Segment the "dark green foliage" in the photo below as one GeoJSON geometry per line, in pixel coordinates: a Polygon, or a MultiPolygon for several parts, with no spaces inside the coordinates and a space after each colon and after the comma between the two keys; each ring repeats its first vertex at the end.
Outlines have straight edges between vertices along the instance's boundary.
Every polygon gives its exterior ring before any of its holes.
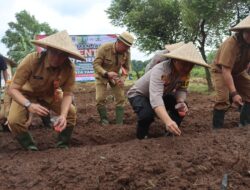
{"type": "Polygon", "coordinates": [[[136,33],[137,39],[137,44],[142,51],[150,53],[160,49],[163,49],[165,44],[174,43],[177,41],[180,41],[186,38],[187,36],[186,30],[183,29],[183,25],[181,23],[180,11],[180,7],[178,1],[168,0],[113,0],[110,6],[107,11],[108,16],[113,24],[117,26],[126,26],[130,32],[136,33]]]}
{"type": "Polygon", "coordinates": [[[12,22],[8,23],[9,27],[9,28],[5,33],[5,35],[1,40],[7,47],[9,49],[8,53],[7,53],[10,58],[17,62],[18,62],[23,58],[29,53],[35,50],[35,46],[31,44],[30,40],[34,39],[35,35],[43,33],[49,35],[56,32],[58,30],[52,29],[51,29],[49,25],[46,23],[41,23],[41,24],[36,20],[34,16],[32,16],[25,10],[15,14],[16,20],[16,22],[12,22]]]}
{"type": "Polygon", "coordinates": [[[147,65],[149,61],[144,61],[132,60],[131,63],[132,67],[132,71],[134,71],[136,75],[137,80],[138,79],[144,74],[146,65],[147,65]]]}
{"type": "MultiPolygon", "coordinates": [[[[250,11],[250,0],[184,0],[113,0],[110,7],[106,11],[113,24],[117,26],[127,27],[129,31],[137,35],[137,44],[140,50],[150,53],[164,48],[164,44],[175,43],[181,41],[191,41],[195,43],[205,61],[212,62],[212,60],[208,60],[206,54],[206,48],[215,49],[219,46],[224,38],[230,34],[229,28],[233,26],[248,15],[250,11]]],[[[211,76],[207,68],[205,72],[209,88],[210,91],[212,89],[211,76]]]]}

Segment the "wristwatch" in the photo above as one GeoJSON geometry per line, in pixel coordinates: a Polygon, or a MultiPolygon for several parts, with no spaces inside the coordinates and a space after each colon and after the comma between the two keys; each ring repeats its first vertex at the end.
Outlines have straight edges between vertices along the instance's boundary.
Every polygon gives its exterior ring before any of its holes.
{"type": "Polygon", "coordinates": [[[27,99],[24,103],[24,107],[26,108],[30,108],[29,107],[31,104],[32,103],[28,100],[27,99]]]}

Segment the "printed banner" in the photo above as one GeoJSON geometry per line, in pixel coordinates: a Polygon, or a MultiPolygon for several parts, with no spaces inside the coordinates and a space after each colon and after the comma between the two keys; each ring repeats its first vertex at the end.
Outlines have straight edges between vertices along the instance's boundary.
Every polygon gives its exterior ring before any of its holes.
{"type": "MultiPolygon", "coordinates": [[[[82,55],[84,55],[86,59],[86,63],[79,60],[74,60],[73,58],[72,62],[75,63],[76,71],[76,81],[81,82],[94,81],[95,79],[94,75],[93,62],[95,58],[96,52],[98,47],[104,43],[111,42],[115,42],[117,38],[118,37],[114,34],[109,34],[105,35],[70,35],[74,44],[75,44],[78,49],[82,55]]],[[[36,39],[41,39],[47,36],[45,35],[38,35],[37,34],[36,39]]],[[[38,47],[37,48],[38,52],[42,51],[42,48],[38,47]]]]}
{"type": "Polygon", "coordinates": [[[93,62],[95,58],[96,52],[98,47],[104,43],[108,42],[112,42],[116,41],[117,36],[113,34],[111,35],[72,35],[72,40],[82,55],[84,55],[86,59],[86,62],[82,62],[78,60],[75,60],[76,70],[76,81],[86,82],[87,81],[94,81],[95,79],[94,75],[93,62]]]}

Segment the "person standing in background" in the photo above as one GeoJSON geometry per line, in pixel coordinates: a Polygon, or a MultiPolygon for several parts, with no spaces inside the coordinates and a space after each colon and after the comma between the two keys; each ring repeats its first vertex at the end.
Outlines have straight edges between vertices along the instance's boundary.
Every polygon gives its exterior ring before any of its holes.
{"type": "Polygon", "coordinates": [[[101,125],[108,125],[109,123],[106,107],[105,105],[106,101],[106,95],[107,84],[109,84],[112,90],[112,92],[115,98],[116,104],[116,124],[121,125],[123,124],[124,108],[125,99],[124,90],[124,82],[127,77],[129,72],[130,62],[130,48],[133,44],[134,38],[129,32],[124,32],[119,35],[116,42],[112,43],[106,43],[102,45],[98,48],[96,56],[94,62],[94,66],[96,82],[96,102],[97,110],[100,116],[100,121],[101,125]]]}

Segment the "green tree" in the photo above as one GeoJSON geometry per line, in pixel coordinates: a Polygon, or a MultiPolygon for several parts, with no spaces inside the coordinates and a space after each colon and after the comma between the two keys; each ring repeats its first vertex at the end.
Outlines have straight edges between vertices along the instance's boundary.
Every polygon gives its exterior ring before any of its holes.
{"type": "MultiPolygon", "coordinates": [[[[230,23],[236,19],[237,19],[234,25],[239,22],[242,17],[246,17],[247,9],[239,10],[248,4],[246,2],[250,0],[241,1],[233,0],[235,1],[217,0],[209,0],[211,1],[203,0],[182,0],[181,3],[182,21],[184,25],[187,29],[189,33],[192,37],[192,41],[198,43],[198,47],[204,60],[207,62],[206,50],[205,49],[206,47],[213,48],[219,45],[225,36],[230,34],[229,30],[230,23]]],[[[206,67],[206,77],[208,84],[209,90],[213,90],[212,83],[210,73],[206,67]]],[[[249,4],[248,6],[248,15],[249,13],[249,4]]]]}
{"type": "Polygon", "coordinates": [[[138,60],[132,60],[131,62],[132,68],[132,72],[133,70],[136,74],[137,79],[138,79],[144,74],[146,65],[147,65],[149,61],[143,61],[145,62],[138,60]]]}
{"type": "Polygon", "coordinates": [[[58,30],[52,29],[51,29],[49,25],[46,23],[40,23],[36,20],[34,16],[32,16],[25,10],[15,14],[16,20],[16,22],[12,22],[8,23],[9,27],[9,28],[5,33],[5,35],[1,40],[6,46],[9,50],[7,53],[10,58],[17,62],[23,58],[24,56],[33,51],[35,51],[35,47],[31,44],[30,40],[34,39],[35,35],[42,33],[48,34],[49,35],[54,33],[58,30]]]}
{"type": "Polygon", "coordinates": [[[186,38],[187,34],[183,27],[181,22],[179,1],[175,0],[113,0],[110,7],[106,11],[110,19],[112,24],[116,26],[126,26],[130,32],[133,32],[137,37],[137,44],[139,49],[145,52],[150,53],[160,49],[163,49],[165,44],[174,43],[182,40],[186,38]]]}

